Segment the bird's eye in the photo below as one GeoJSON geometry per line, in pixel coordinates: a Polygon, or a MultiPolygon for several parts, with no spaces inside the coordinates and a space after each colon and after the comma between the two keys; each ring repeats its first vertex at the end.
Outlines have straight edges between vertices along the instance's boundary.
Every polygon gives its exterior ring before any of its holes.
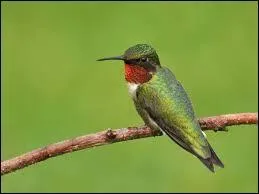
{"type": "Polygon", "coordinates": [[[141,62],[146,62],[147,60],[147,58],[146,57],[142,57],[141,60],[141,62]]]}

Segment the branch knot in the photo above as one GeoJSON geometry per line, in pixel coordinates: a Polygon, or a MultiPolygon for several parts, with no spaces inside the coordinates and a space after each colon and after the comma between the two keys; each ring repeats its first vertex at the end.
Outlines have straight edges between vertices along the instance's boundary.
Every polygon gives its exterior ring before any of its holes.
{"type": "Polygon", "coordinates": [[[117,136],[116,131],[111,130],[113,129],[108,129],[106,133],[106,139],[109,140],[114,140],[116,137],[117,136]]]}

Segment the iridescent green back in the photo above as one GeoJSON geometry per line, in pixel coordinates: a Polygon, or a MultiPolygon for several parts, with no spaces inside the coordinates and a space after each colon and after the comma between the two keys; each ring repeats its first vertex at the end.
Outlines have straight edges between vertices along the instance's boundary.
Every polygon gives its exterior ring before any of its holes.
{"type": "Polygon", "coordinates": [[[202,132],[198,122],[195,117],[195,116],[191,102],[187,94],[181,84],[177,81],[175,77],[169,69],[163,67],[158,69],[157,72],[150,81],[140,86],[137,91],[137,97],[135,101],[136,106],[138,111],[145,121],[147,121],[147,114],[144,114],[146,110],[152,118],[160,125],[160,127],[171,131],[180,141],[188,147],[188,145],[192,145],[191,150],[201,156],[206,157],[210,156],[210,153],[207,141],[202,132]]]}

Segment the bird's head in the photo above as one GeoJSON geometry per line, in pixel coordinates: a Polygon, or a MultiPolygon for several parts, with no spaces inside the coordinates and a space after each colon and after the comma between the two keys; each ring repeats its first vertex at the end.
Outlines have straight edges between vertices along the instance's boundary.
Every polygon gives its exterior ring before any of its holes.
{"type": "Polygon", "coordinates": [[[126,50],[123,55],[118,56],[99,59],[98,61],[111,60],[123,60],[125,65],[125,78],[128,82],[140,84],[138,83],[144,83],[148,81],[152,78],[152,76],[160,66],[160,63],[159,58],[154,48],[153,49],[150,45],[144,44],[138,44],[136,45],[131,47],[126,50]]]}

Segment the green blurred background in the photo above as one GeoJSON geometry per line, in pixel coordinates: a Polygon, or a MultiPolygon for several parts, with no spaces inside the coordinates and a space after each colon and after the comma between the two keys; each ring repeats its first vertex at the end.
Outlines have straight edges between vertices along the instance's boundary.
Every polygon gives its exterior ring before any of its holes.
{"type": "MultiPolygon", "coordinates": [[[[243,3],[239,2],[194,3],[186,2],[64,2],[1,2],[2,20],[2,140],[2,160],[8,159],[28,151],[62,140],[107,129],[141,125],[142,121],[138,115],[128,94],[123,74],[124,68],[121,62],[96,62],[97,58],[122,54],[129,47],[138,43],[147,43],[156,48],[162,64],[170,68],[188,91],[198,117],[240,112],[257,112],[258,89],[257,80],[257,42],[258,2],[243,3]]],[[[215,174],[211,173],[200,161],[182,149],[165,136],[132,141],[80,151],[54,158],[1,177],[2,192],[254,192],[258,191],[258,131],[255,125],[228,128],[230,132],[206,132],[210,143],[225,165],[224,169],[217,168],[215,174]]]]}

